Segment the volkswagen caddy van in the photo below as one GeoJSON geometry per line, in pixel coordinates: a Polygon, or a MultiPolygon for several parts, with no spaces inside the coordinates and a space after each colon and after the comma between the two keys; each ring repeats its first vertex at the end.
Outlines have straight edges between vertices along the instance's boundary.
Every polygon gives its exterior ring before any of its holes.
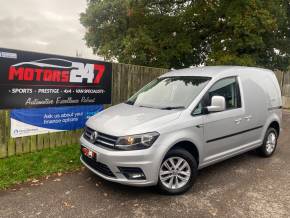
{"type": "Polygon", "coordinates": [[[81,161],[91,171],[104,179],[122,184],[138,186],[157,186],[166,194],[179,194],[188,190],[194,183],[198,170],[218,162],[251,150],[256,149],[264,157],[270,157],[275,151],[280,131],[282,117],[281,94],[278,82],[273,72],[269,70],[249,67],[227,66],[212,66],[171,71],[150,82],[125,102],[111,107],[90,118],[86,124],[85,130],[80,139],[81,147],[81,161]]]}

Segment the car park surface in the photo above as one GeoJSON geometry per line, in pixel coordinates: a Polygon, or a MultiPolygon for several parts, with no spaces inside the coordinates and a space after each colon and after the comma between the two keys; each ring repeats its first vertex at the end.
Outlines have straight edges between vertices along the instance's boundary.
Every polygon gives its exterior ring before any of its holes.
{"type": "Polygon", "coordinates": [[[8,190],[0,192],[0,217],[130,217],[134,216],[143,217],[266,217],[290,217],[290,211],[290,128],[290,112],[284,111],[283,116],[283,131],[279,139],[276,153],[270,159],[261,158],[252,151],[230,159],[199,171],[199,176],[193,188],[183,195],[175,196],[169,196],[159,195],[154,188],[135,188],[107,182],[85,169],[77,172],[71,173],[17,186],[8,190]]]}

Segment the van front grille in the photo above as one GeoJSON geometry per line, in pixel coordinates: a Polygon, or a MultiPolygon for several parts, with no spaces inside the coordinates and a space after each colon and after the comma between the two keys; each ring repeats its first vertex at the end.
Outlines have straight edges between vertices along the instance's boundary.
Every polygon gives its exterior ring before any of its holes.
{"type": "Polygon", "coordinates": [[[85,129],[84,134],[84,138],[93,144],[97,146],[99,145],[110,148],[114,149],[115,145],[117,141],[118,137],[113,136],[99,132],[96,131],[86,126],[85,129]],[[92,134],[97,134],[97,137],[92,137],[92,134]]]}
{"type": "Polygon", "coordinates": [[[84,162],[92,168],[98,172],[106,176],[112,177],[116,177],[115,176],[107,165],[103,164],[104,163],[97,162],[94,160],[87,157],[82,153],[82,157],[81,157],[84,162]]]}

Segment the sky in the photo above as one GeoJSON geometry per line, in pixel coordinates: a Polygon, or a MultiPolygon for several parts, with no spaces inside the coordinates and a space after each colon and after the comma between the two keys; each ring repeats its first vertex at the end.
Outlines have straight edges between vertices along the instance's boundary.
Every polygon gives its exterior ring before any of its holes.
{"type": "Polygon", "coordinates": [[[85,44],[84,38],[85,30],[80,23],[79,20],[80,13],[85,11],[86,7],[86,0],[5,0],[0,0],[0,47],[7,48],[41,52],[61,55],[76,56],[76,50],[80,53],[83,58],[97,59],[99,60],[103,58],[93,55],[92,49],[88,48],[85,44]]]}

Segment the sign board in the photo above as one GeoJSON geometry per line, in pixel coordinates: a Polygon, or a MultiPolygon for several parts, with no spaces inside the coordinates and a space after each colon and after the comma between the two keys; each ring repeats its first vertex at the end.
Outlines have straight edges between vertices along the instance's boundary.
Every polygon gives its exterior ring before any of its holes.
{"type": "Polygon", "coordinates": [[[103,105],[90,105],[88,106],[62,107],[39,108],[27,109],[17,109],[11,110],[11,137],[13,138],[34,135],[42,134],[61,131],[73,130],[83,128],[88,118],[103,110],[103,105]]]}
{"type": "Polygon", "coordinates": [[[66,106],[82,105],[105,104],[111,103],[112,64],[107,62],[47,54],[15,50],[0,48],[0,109],[23,108],[66,106]]]}

